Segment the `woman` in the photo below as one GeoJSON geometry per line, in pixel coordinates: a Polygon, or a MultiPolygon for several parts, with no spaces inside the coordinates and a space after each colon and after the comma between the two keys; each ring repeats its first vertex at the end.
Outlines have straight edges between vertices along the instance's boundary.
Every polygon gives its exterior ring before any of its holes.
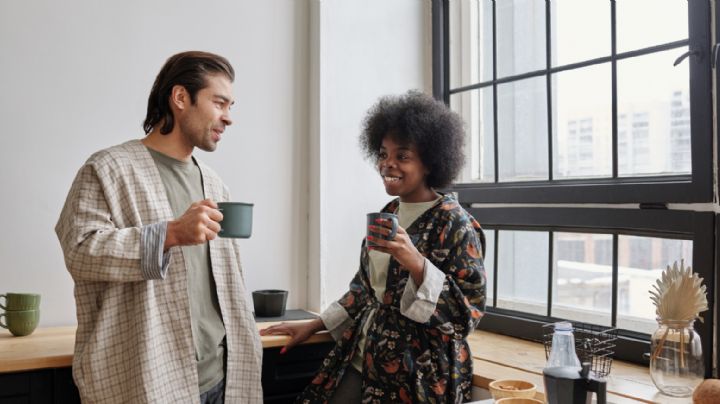
{"type": "MultiPolygon", "coordinates": [[[[367,156],[375,161],[387,193],[397,197],[384,207],[382,212],[397,213],[399,220],[397,235],[391,240],[367,236],[376,246],[369,246],[364,242],[361,251],[361,265],[346,293],[317,319],[307,323],[277,325],[261,331],[262,335],[289,334],[291,340],[281,353],[320,330],[329,329],[337,344],[327,356],[315,378],[298,399],[301,403],[418,402],[461,402],[470,400],[472,381],[472,359],[466,339],[482,316],[485,304],[485,276],[482,259],[484,239],[480,226],[458,203],[452,195],[440,193],[435,189],[449,185],[462,167],[464,135],[460,118],[443,104],[419,92],[410,92],[402,96],[383,98],[368,112],[361,137],[361,144],[367,156]]],[[[391,220],[380,220],[377,224],[368,226],[371,233],[386,235],[390,234],[391,220]]]]}

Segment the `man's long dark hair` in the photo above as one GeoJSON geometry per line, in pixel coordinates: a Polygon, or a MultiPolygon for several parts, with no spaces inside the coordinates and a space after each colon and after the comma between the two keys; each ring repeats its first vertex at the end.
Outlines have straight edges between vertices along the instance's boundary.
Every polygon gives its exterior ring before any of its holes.
{"type": "Polygon", "coordinates": [[[188,51],[171,56],[165,63],[155,80],[148,101],[147,114],[143,124],[143,128],[146,134],[150,133],[156,125],[162,122],[160,133],[165,134],[171,132],[174,126],[174,119],[169,102],[172,90],[175,85],[182,85],[190,95],[191,104],[195,104],[197,92],[206,86],[206,76],[214,74],[224,74],[230,81],[234,81],[235,72],[228,60],[221,56],[207,52],[197,51],[188,51]]]}

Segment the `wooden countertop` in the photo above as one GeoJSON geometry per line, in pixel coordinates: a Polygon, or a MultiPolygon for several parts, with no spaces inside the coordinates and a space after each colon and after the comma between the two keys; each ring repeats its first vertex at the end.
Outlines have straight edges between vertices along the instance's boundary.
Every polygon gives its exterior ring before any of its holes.
{"type": "MultiPolygon", "coordinates": [[[[0,373],[22,371],[45,368],[68,367],[72,365],[76,326],[58,327],[38,328],[32,335],[21,337],[14,337],[6,330],[0,329],[0,373]]],[[[261,336],[262,348],[269,348],[283,346],[289,341],[289,336],[261,336]]],[[[332,341],[332,337],[326,331],[315,335],[305,342],[305,344],[332,341]]],[[[263,329],[278,322],[264,322],[258,324],[258,329],[263,329]]]]}
{"type": "MultiPolygon", "coordinates": [[[[538,389],[538,398],[543,398],[542,369],[545,363],[544,349],[542,344],[482,331],[477,331],[469,337],[474,360],[474,385],[485,389],[492,380],[505,379],[522,379],[535,383],[538,389]]],[[[44,368],[63,367],[71,366],[74,346],[75,327],[63,327],[40,328],[31,335],[24,337],[13,337],[8,331],[0,330],[0,372],[13,372],[44,368]]],[[[614,361],[608,381],[608,403],[656,403],[671,404],[688,403],[689,399],[675,399],[660,394],[651,381],[647,367],[614,361]]],[[[290,338],[286,336],[262,336],[261,340],[264,348],[284,346],[290,338]]],[[[315,343],[333,340],[326,331],[313,336],[305,343],[315,343]]],[[[258,323],[258,329],[266,328],[275,322],[258,323]]]]}
{"type": "Polygon", "coordinates": [[[15,337],[6,330],[0,330],[0,372],[11,372],[44,368],[63,367],[71,366],[72,362],[76,326],[63,327],[38,328],[32,335],[21,337],[15,337]]]}
{"type": "MultiPolygon", "coordinates": [[[[534,383],[538,390],[537,398],[544,401],[544,389],[542,377],[542,371],[546,362],[543,344],[483,331],[475,331],[468,339],[471,346],[474,363],[474,376],[473,385],[486,388],[491,381],[502,379],[521,379],[534,383]]],[[[610,374],[607,378],[607,402],[619,404],[626,403],[655,403],[670,404],[691,403],[691,398],[678,399],[660,394],[650,378],[649,371],[647,367],[620,361],[613,361],[610,374]]]]}

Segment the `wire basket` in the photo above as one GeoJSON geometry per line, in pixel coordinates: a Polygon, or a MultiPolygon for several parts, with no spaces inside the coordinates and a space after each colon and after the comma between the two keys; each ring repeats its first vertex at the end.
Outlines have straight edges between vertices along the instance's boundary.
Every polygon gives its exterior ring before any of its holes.
{"type": "MultiPolygon", "coordinates": [[[[615,328],[609,328],[591,324],[583,323],[573,323],[576,353],[581,362],[587,362],[591,363],[591,370],[599,377],[605,377],[610,373],[614,351],[616,344],[618,330],[615,328]]],[[[554,331],[554,323],[550,323],[543,326],[543,342],[545,349],[546,360],[548,358],[551,350],[554,331]]]]}

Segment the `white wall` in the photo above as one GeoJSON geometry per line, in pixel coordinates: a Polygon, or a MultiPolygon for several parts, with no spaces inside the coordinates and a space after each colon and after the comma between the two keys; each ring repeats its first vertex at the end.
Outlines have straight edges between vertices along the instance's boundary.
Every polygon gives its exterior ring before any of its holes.
{"type": "Polygon", "coordinates": [[[421,0],[210,0],[202,3],[186,0],[101,2],[90,0],[37,0],[30,2],[0,1],[0,188],[4,231],[0,233],[0,291],[31,291],[43,294],[41,326],[76,324],[72,285],[53,229],[73,177],[86,158],[96,150],[141,136],[147,97],[154,78],[167,57],[182,50],[201,49],[225,55],[236,67],[234,121],[216,152],[196,154],[220,173],[231,189],[235,200],[255,202],[254,237],[241,241],[248,289],[281,288],[290,290],[288,308],[322,309],[345,290],[357,267],[365,213],[379,209],[389,199],[371,165],[362,158],[357,140],[363,115],[380,95],[430,87],[430,2],[421,0]]]}
{"type": "Polygon", "coordinates": [[[101,2],[89,0],[0,1],[0,166],[0,209],[4,231],[0,232],[0,291],[35,291],[43,294],[41,326],[76,324],[72,281],[65,268],[53,228],[74,175],[82,163],[93,151],[143,135],[141,126],[152,81],[167,57],[179,51],[197,49],[212,51],[226,56],[236,68],[234,122],[215,153],[202,153],[198,156],[218,171],[233,191],[234,199],[256,203],[254,237],[241,242],[244,247],[243,261],[249,290],[270,287],[290,289],[289,308],[306,306],[307,247],[306,241],[307,183],[308,1],[293,0],[254,1],[246,0],[196,2],[170,0],[101,2]]]}
{"type": "Polygon", "coordinates": [[[371,163],[364,160],[358,144],[358,138],[365,113],[382,95],[402,93],[410,89],[431,89],[430,72],[430,2],[415,0],[369,0],[357,1],[335,0],[311,0],[311,38],[312,47],[311,114],[310,188],[311,196],[308,307],[314,310],[322,310],[345,291],[358,268],[361,242],[365,234],[366,213],[378,210],[391,199],[385,193],[380,179],[371,163]]]}

